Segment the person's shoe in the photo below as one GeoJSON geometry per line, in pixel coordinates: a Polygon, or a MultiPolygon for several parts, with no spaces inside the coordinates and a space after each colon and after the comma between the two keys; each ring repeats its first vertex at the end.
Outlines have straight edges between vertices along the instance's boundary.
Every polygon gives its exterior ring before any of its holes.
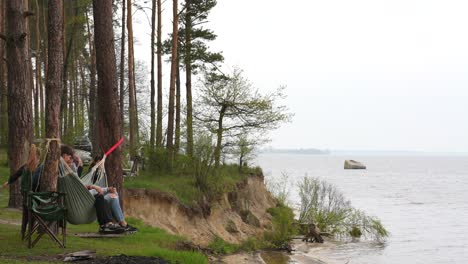
{"type": "Polygon", "coordinates": [[[127,233],[134,233],[138,232],[138,229],[137,228],[132,226],[128,224],[126,226],[122,226],[122,227],[125,231],[127,233]]]}
{"type": "Polygon", "coordinates": [[[122,227],[118,225],[112,224],[107,224],[102,226],[101,226],[99,230],[99,233],[104,234],[120,234],[125,232],[125,229],[122,227]]]}

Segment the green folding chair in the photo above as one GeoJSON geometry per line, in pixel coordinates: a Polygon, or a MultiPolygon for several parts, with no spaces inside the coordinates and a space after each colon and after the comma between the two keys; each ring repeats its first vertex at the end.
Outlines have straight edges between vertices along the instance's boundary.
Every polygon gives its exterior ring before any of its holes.
{"type": "Polygon", "coordinates": [[[28,232],[26,237],[28,240],[28,247],[32,249],[45,233],[62,248],[65,248],[66,240],[66,213],[67,211],[64,205],[64,200],[65,194],[57,192],[29,192],[27,195],[28,225],[28,232]],[[61,240],[59,237],[59,229],[62,233],[61,240]]]}

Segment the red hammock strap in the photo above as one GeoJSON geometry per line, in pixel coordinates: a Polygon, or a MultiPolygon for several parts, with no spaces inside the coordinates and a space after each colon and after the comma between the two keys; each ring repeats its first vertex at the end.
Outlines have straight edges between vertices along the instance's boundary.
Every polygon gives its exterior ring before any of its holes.
{"type": "Polygon", "coordinates": [[[124,139],[123,136],[119,141],[106,152],[105,155],[106,156],[110,155],[113,151],[123,143],[124,139]]]}

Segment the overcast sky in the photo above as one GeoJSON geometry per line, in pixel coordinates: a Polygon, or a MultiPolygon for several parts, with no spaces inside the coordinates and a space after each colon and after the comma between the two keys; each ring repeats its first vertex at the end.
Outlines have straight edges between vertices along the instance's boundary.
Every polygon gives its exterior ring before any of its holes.
{"type": "MultiPolygon", "coordinates": [[[[307,0],[218,0],[218,4],[211,13],[209,26],[219,37],[212,45],[213,50],[223,51],[226,66],[237,66],[244,70],[246,76],[262,91],[272,91],[280,85],[286,85],[287,100],[283,102],[295,115],[292,122],[271,133],[271,146],[281,148],[312,148],[380,150],[459,151],[468,151],[468,15],[468,1],[394,0],[329,0],[325,1],[307,0]]],[[[165,15],[170,17],[170,7],[166,2],[165,15]]],[[[147,28],[147,21],[142,21],[141,28],[147,28]]],[[[166,25],[164,30],[169,30],[170,26],[166,25]]]]}

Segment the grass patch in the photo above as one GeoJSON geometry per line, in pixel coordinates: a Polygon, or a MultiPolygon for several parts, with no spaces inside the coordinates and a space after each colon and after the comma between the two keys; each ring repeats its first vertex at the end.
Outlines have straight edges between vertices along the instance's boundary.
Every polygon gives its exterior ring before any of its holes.
{"type": "MultiPolygon", "coordinates": [[[[139,220],[130,218],[127,222],[139,228],[139,232],[134,234],[117,238],[81,238],[72,234],[87,232],[97,232],[98,228],[98,223],[82,225],[67,225],[67,249],[60,249],[49,237],[45,235],[34,248],[28,250],[26,241],[21,241],[20,230],[20,225],[4,224],[0,224],[0,242],[1,248],[0,259],[0,263],[50,263],[56,260],[56,255],[84,250],[95,250],[99,256],[107,256],[124,254],[131,256],[150,256],[159,257],[174,263],[208,263],[206,256],[197,252],[176,250],[178,241],[186,241],[183,237],[171,235],[161,229],[148,226],[144,224],[139,220]]],[[[138,180],[133,182],[127,181],[126,186],[134,184],[144,188],[159,188],[164,191],[176,190],[182,193],[175,182],[182,179],[172,179],[167,176],[165,181],[153,180],[138,176],[138,180]]],[[[21,210],[7,208],[9,196],[9,188],[0,188],[0,220],[19,222],[21,221],[21,210]]],[[[6,157],[4,149],[0,149],[0,182],[3,184],[8,178],[10,173],[5,161],[6,157]]],[[[186,181],[183,185],[188,184],[186,181]]]]}
{"type": "Polygon", "coordinates": [[[239,173],[238,167],[233,165],[224,165],[217,171],[216,175],[210,176],[208,180],[208,183],[210,187],[210,193],[204,193],[196,186],[195,177],[186,173],[181,173],[163,174],[158,171],[149,169],[144,171],[140,171],[138,176],[125,178],[124,184],[125,188],[140,188],[157,190],[171,194],[178,198],[183,203],[189,206],[194,204],[194,202],[199,201],[201,197],[206,196],[216,197],[217,195],[234,190],[236,184],[244,180],[249,175],[246,173],[239,173]]]}
{"type": "Polygon", "coordinates": [[[161,175],[155,174],[150,171],[146,170],[147,171],[141,171],[137,177],[131,178],[125,178],[124,184],[125,188],[140,188],[157,190],[171,194],[178,198],[181,202],[187,205],[193,204],[193,201],[197,201],[202,194],[198,188],[196,188],[194,178],[190,176],[186,175],[161,175]]]}
{"type": "MultiPolygon", "coordinates": [[[[107,256],[123,254],[131,256],[153,256],[162,258],[172,262],[187,263],[208,263],[207,258],[200,253],[188,251],[180,251],[176,250],[176,243],[180,241],[184,241],[184,238],[168,234],[168,233],[161,229],[149,227],[134,219],[129,219],[130,223],[138,227],[140,231],[134,234],[117,238],[82,238],[72,235],[81,232],[96,232],[98,227],[96,223],[84,225],[67,225],[67,249],[60,249],[53,241],[45,235],[34,248],[28,250],[26,241],[21,241],[20,234],[20,226],[4,224],[0,226],[0,241],[2,245],[2,250],[0,262],[5,263],[10,263],[10,261],[1,262],[4,259],[13,259],[18,261],[13,263],[23,263],[21,259],[37,259],[39,255],[41,260],[49,258],[53,260],[56,256],[60,254],[78,251],[87,249],[96,251],[98,256],[107,256]]],[[[36,262],[39,263],[47,263],[45,262],[36,262]]]]}

